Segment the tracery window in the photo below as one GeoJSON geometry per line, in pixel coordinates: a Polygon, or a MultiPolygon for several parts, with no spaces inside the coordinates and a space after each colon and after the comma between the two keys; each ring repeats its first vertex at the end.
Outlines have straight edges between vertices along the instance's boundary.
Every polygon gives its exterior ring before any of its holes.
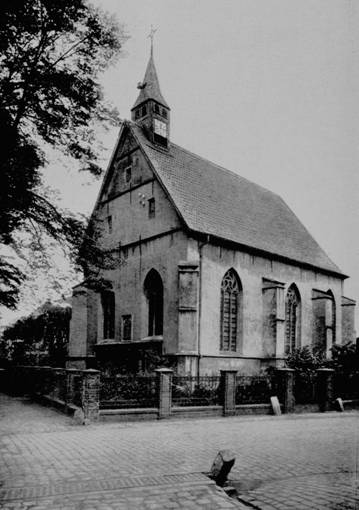
{"type": "Polygon", "coordinates": [[[233,352],[237,351],[239,340],[241,326],[242,304],[242,289],[240,281],[236,273],[232,268],[224,275],[221,286],[221,300],[220,323],[220,350],[233,352]]]}
{"type": "Polygon", "coordinates": [[[300,347],[300,317],[301,309],[300,296],[298,291],[296,287],[293,285],[289,287],[287,292],[285,304],[285,353],[287,354],[291,353],[295,349],[300,347]]]}

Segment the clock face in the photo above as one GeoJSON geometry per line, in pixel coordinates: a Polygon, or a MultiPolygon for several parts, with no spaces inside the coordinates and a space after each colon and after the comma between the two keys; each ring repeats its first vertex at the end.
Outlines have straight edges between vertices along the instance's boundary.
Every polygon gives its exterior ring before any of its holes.
{"type": "Polygon", "coordinates": [[[166,123],[163,122],[157,119],[154,119],[154,129],[155,133],[163,137],[163,138],[167,138],[167,128],[166,123]]]}

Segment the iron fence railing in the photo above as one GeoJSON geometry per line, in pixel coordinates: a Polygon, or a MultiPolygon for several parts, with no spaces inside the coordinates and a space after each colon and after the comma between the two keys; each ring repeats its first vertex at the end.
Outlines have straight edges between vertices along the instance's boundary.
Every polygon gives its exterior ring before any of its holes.
{"type": "Polygon", "coordinates": [[[174,376],[172,383],[172,404],[175,406],[196,406],[219,405],[221,404],[221,400],[220,376],[174,376]]]}
{"type": "Polygon", "coordinates": [[[152,408],[158,406],[157,387],[157,380],[156,376],[131,376],[107,375],[101,374],[100,381],[100,408],[152,408]]]}
{"type": "Polygon", "coordinates": [[[273,386],[272,377],[265,375],[259,375],[255,376],[236,376],[236,405],[247,404],[258,404],[269,403],[270,398],[273,394],[273,386]]]}

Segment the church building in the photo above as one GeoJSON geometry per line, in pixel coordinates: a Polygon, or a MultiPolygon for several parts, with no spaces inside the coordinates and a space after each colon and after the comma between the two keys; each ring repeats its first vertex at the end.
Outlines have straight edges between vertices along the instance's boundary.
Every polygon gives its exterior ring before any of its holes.
{"type": "Polygon", "coordinates": [[[295,349],[307,345],[330,356],[331,344],[354,341],[354,301],[342,295],[346,277],[324,252],[295,215],[278,195],[175,144],[170,138],[171,110],[161,93],[152,50],[143,81],[138,85],[139,93],[131,111],[131,121],[123,122],[91,219],[92,224],[97,226],[96,242],[107,252],[111,252],[119,264],[99,271],[100,276],[109,283],[105,290],[94,290],[86,281],[74,288],[68,366],[82,368],[96,367],[98,362],[108,361],[120,364],[122,360],[134,359],[138,370],[146,369],[146,357],[153,353],[169,358],[178,374],[217,374],[222,368],[233,368],[244,374],[255,373],[268,366],[280,366],[287,355],[295,349]]]}

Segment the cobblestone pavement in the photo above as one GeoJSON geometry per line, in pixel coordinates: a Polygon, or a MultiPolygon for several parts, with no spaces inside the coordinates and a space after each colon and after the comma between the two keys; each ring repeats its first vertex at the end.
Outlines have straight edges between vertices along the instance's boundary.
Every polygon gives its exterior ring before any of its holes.
{"type": "Polygon", "coordinates": [[[251,417],[217,418],[125,423],[103,423],[86,427],[74,425],[71,419],[55,411],[36,405],[2,396],[0,402],[0,507],[7,510],[40,509],[68,510],[109,509],[220,509],[225,508],[290,509],[359,509],[358,453],[359,449],[359,412],[271,417],[251,417]],[[231,448],[236,454],[236,463],[231,473],[233,484],[239,492],[242,503],[230,499],[213,485],[203,474],[210,466],[217,452],[224,448],[231,448]]]}

